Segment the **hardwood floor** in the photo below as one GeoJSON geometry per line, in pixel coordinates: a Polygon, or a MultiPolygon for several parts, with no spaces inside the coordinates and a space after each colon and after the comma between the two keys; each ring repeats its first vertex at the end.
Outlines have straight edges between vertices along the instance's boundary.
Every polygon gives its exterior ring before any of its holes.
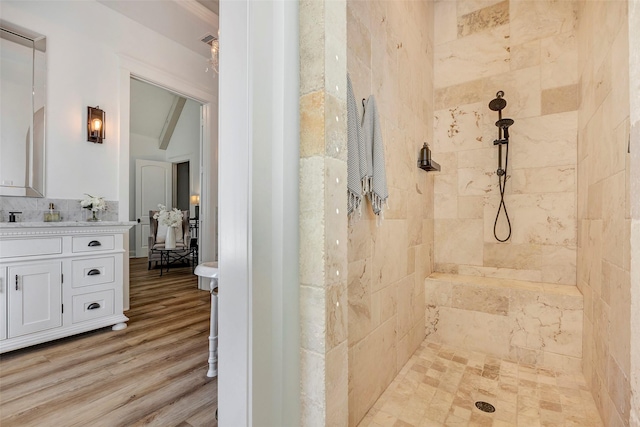
{"type": "Polygon", "coordinates": [[[207,366],[210,301],[209,292],[197,289],[197,282],[189,267],[172,269],[160,278],[158,270],[147,271],[146,259],[131,260],[131,309],[124,314],[130,318],[127,329],[118,332],[107,328],[0,355],[0,423],[1,427],[18,426],[109,426],[217,426],[215,411],[217,404],[217,378],[206,378],[207,366]]]}

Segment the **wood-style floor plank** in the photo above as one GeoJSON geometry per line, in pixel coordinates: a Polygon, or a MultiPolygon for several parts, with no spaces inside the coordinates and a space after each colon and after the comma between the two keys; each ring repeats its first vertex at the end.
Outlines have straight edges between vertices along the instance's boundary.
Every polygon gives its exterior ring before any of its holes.
{"type": "Polygon", "coordinates": [[[107,328],[0,355],[0,423],[1,427],[18,426],[158,426],[206,427],[217,426],[215,411],[217,404],[217,379],[206,378],[207,366],[210,299],[208,291],[197,290],[197,280],[189,267],[173,268],[161,277],[156,269],[148,271],[146,259],[131,260],[130,275],[131,309],[125,313],[130,319],[127,329],[114,332],[107,328]]]}

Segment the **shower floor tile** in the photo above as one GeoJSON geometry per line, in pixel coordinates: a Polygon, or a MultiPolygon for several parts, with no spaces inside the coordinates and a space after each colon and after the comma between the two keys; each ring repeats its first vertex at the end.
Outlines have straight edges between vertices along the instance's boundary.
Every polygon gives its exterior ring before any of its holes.
{"type": "Polygon", "coordinates": [[[439,344],[425,341],[361,421],[359,427],[439,427],[444,426],[533,427],[564,426],[587,427],[603,427],[602,423],[591,394],[582,375],[567,373],[506,361],[477,352],[462,350],[439,344]],[[495,412],[487,413],[478,409],[474,404],[479,401],[487,402],[494,406],[495,412]]]}

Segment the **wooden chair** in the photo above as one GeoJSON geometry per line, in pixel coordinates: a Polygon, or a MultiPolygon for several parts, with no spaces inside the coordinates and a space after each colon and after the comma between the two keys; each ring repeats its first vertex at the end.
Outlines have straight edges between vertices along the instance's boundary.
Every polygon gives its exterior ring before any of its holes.
{"type": "MultiPolygon", "coordinates": [[[[153,218],[158,211],[149,210],[150,228],[148,240],[148,269],[150,269],[153,261],[156,267],[161,260],[161,254],[160,249],[165,249],[164,236],[166,233],[166,229],[158,225],[158,220],[153,218]],[[158,229],[161,235],[160,239],[158,239],[158,229]]],[[[189,230],[189,210],[184,210],[183,215],[181,238],[176,238],[176,251],[172,252],[173,256],[172,259],[177,259],[183,261],[194,262],[190,258],[193,252],[190,246],[191,240],[189,230]]]]}

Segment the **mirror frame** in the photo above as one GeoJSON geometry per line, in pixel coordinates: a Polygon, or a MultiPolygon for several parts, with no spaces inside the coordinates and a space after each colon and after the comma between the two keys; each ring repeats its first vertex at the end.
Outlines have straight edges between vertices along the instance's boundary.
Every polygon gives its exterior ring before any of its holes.
{"type": "Polygon", "coordinates": [[[46,91],[47,68],[46,63],[46,37],[42,35],[0,19],[0,38],[28,47],[32,49],[32,58],[31,62],[32,70],[32,92],[30,101],[31,109],[31,117],[26,144],[27,155],[26,162],[26,186],[20,187],[0,184],[0,196],[45,197],[46,109],[47,100],[46,91]],[[41,109],[35,111],[35,102],[36,92],[43,100],[41,109]],[[41,116],[38,121],[37,127],[34,119],[36,115],[41,116]],[[42,55],[36,55],[36,51],[42,52],[42,55]]]}

